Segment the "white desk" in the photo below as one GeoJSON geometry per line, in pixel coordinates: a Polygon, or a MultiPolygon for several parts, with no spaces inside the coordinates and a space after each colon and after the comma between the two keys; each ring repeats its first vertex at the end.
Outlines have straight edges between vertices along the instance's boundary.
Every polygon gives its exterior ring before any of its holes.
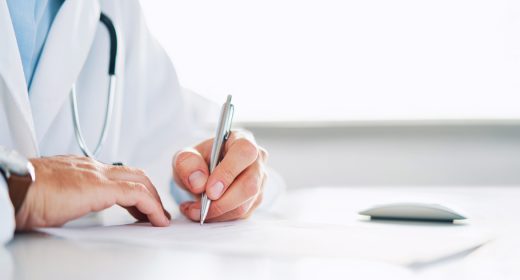
{"type": "MultiPolygon", "coordinates": [[[[400,200],[422,199],[440,202],[449,206],[456,206],[464,210],[470,218],[465,226],[492,231],[499,238],[475,251],[419,268],[404,267],[375,261],[335,258],[261,257],[255,256],[238,256],[198,251],[183,251],[126,245],[121,243],[76,242],[43,235],[38,233],[20,234],[4,249],[0,251],[0,279],[249,279],[315,279],[319,278],[386,279],[492,279],[520,279],[520,220],[517,215],[520,211],[520,187],[473,188],[455,187],[428,188],[396,187],[366,187],[362,188],[321,188],[293,191],[280,200],[274,210],[274,215],[306,222],[335,223],[351,225],[373,223],[359,218],[356,211],[380,202],[400,200]]],[[[392,222],[391,224],[405,227],[411,224],[392,222]]],[[[373,226],[386,226],[382,221],[373,226]]]]}

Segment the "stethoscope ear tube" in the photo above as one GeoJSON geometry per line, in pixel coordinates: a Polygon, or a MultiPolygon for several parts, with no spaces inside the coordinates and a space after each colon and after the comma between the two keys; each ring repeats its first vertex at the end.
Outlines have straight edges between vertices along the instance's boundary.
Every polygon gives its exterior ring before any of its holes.
{"type": "Polygon", "coordinates": [[[116,63],[117,54],[118,46],[118,42],[117,33],[114,25],[112,21],[108,16],[101,12],[100,16],[100,20],[105,26],[109,34],[110,40],[110,54],[109,67],[108,74],[111,75],[115,75],[116,63]]]}

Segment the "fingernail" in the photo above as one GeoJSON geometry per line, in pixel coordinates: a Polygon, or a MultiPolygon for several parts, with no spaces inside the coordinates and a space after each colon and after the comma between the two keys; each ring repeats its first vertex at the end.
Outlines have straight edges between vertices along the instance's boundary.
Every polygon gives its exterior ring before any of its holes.
{"type": "Polygon", "coordinates": [[[193,190],[196,191],[202,192],[206,183],[206,177],[203,172],[199,171],[195,171],[190,175],[188,179],[193,190]]]}
{"type": "Polygon", "coordinates": [[[223,191],[224,187],[223,183],[219,181],[216,183],[208,189],[209,194],[210,198],[214,199],[218,199],[221,195],[223,191]]]}
{"type": "Polygon", "coordinates": [[[189,211],[189,217],[193,220],[200,220],[200,208],[191,208],[189,211]]]}

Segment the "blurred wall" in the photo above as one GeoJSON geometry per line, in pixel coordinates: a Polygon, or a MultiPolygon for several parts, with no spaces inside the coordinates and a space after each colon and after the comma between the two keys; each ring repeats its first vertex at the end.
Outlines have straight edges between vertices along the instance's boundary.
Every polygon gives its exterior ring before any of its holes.
{"type": "Polygon", "coordinates": [[[270,165],[282,174],[290,188],[324,185],[358,186],[363,185],[520,185],[520,124],[479,124],[475,125],[445,124],[412,125],[408,124],[377,125],[362,125],[308,126],[304,127],[253,125],[245,124],[246,128],[254,132],[260,145],[266,147],[270,153],[270,165]]]}

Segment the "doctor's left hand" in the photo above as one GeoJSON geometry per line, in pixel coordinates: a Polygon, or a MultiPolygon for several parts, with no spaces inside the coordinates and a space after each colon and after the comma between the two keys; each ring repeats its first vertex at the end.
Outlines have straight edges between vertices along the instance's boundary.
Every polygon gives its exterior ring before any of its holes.
{"type": "Polygon", "coordinates": [[[75,156],[52,156],[54,157],[35,158],[30,160],[35,168],[36,178],[34,183],[29,189],[25,200],[16,216],[16,230],[29,230],[38,227],[60,226],[69,221],[80,217],[90,212],[97,212],[117,204],[127,209],[129,213],[139,220],[144,221],[149,221],[155,226],[167,226],[169,222],[169,215],[164,209],[159,196],[154,186],[144,172],[138,169],[127,167],[107,165],[88,158],[75,156]]]}
{"type": "MultiPolygon", "coordinates": [[[[199,198],[201,193],[205,191],[209,198],[213,201],[208,212],[207,221],[212,222],[240,219],[249,217],[262,201],[262,194],[264,182],[266,178],[265,165],[267,158],[266,150],[257,145],[253,137],[250,133],[239,131],[233,131],[225,145],[223,159],[210,176],[208,168],[213,141],[213,139],[206,140],[193,148],[184,149],[177,153],[173,160],[173,168],[174,178],[178,186],[183,188],[199,198]]],[[[179,208],[185,216],[194,221],[200,220],[200,200],[182,203],[179,208]]]]}

